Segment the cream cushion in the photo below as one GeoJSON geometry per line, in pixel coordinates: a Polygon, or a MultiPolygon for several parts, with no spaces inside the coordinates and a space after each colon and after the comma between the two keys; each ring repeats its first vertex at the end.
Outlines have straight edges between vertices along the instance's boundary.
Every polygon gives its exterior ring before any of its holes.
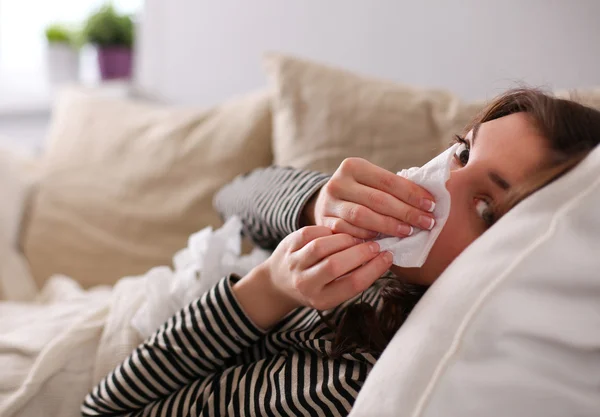
{"type": "Polygon", "coordinates": [[[600,146],[590,156],[571,172],[518,205],[458,257],[431,288],[393,339],[372,371],[358,397],[351,416],[474,417],[561,417],[566,416],[597,417],[600,407],[600,210],[600,146]]]}
{"type": "Polygon", "coordinates": [[[38,175],[37,168],[38,164],[36,158],[32,156],[30,151],[13,145],[8,138],[0,138],[0,199],[3,203],[0,207],[0,240],[17,249],[19,236],[20,226],[27,199],[32,191],[38,175]]]}
{"type": "Polygon", "coordinates": [[[355,156],[361,157],[394,172],[407,167],[422,165],[446,147],[454,133],[459,133],[474,115],[473,110],[465,107],[455,95],[441,90],[426,90],[361,76],[350,72],[301,59],[278,54],[267,54],[264,60],[264,65],[273,90],[273,147],[275,164],[310,169],[328,173],[333,172],[346,157],[355,156]]]}
{"type": "Polygon", "coordinates": [[[0,300],[21,301],[32,299],[36,291],[35,285],[28,269],[27,264],[19,248],[19,235],[24,212],[28,198],[35,187],[38,174],[37,165],[37,159],[24,149],[14,146],[9,139],[0,138],[0,199],[1,203],[0,208],[0,300]]]}
{"type": "Polygon", "coordinates": [[[218,226],[221,220],[212,207],[212,195],[223,185],[239,174],[272,163],[270,99],[268,92],[262,92],[235,99],[221,106],[206,111],[173,108],[122,99],[102,97],[85,90],[67,90],[58,101],[43,162],[41,180],[30,210],[23,236],[24,251],[39,286],[52,274],[60,273],[73,277],[85,286],[113,283],[122,276],[142,273],[153,266],[169,264],[175,251],[185,246],[190,234],[208,225],[218,226]]]}

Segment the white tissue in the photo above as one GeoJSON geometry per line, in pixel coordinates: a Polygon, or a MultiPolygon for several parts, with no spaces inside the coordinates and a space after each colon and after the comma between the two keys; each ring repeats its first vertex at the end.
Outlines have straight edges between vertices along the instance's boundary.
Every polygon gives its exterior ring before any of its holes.
{"type": "Polygon", "coordinates": [[[166,266],[157,267],[152,269],[145,274],[146,300],[134,316],[131,324],[143,338],[147,338],[157,330],[160,326],[179,310],[208,291],[222,278],[232,273],[242,276],[246,275],[249,271],[269,257],[270,253],[256,248],[248,255],[241,256],[241,231],[242,225],[240,219],[232,216],[220,229],[214,231],[210,226],[190,236],[187,247],[176,253],[173,259],[174,270],[166,266]]]}
{"type": "Polygon", "coordinates": [[[436,204],[433,213],[436,222],[431,231],[427,230],[414,229],[414,234],[406,238],[390,237],[375,240],[379,243],[381,251],[389,251],[394,255],[393,264],[403,267],[422,267],[432,247],[443,228],[449,215],[451,200],[450,195],[446,187],[446,183],[450,175],[451,163],[458,144],[448,149],[421,167],[415,167],[400,171],[398,175],[408,179],[424,188],[432,194],[436,204]]]}

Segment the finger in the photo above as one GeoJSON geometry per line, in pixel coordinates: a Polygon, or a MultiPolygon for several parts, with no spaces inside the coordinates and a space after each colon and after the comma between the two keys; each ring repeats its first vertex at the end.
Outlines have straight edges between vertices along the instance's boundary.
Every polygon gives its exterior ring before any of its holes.
{"type": "Polygon", "coordinates": [[[324,287],[317,302],[318,309],[323,310],[333,308],[346,301],[356,296],[367,289],[391,267],[393,255],[388,252],[383,252],[371,260],[366,264],[358,268],[347,275],[331,282],[324,287]]]}
{"type": "Polygon", "coordinates": [[[327,257],[306,271],[307,281],[312,282],[312,286],[316,288],[321,287],[355,269],[377,256],[380,250],[379,245],[375,242],[366,242],[333,254],[327,257]]]}
{"type": "Polygon", "coordinates": [[[307,244],[312,241],[319,238],[332,235],[334,233],[326,227],[322,226],[306,226],[293,233],[288,236],[289,241],[287,242],[289,250],[292,252],[294,252],[302,248],[307,244]]]}
{"type": "Polygon", "coordinates": [[[320,262],[328,257],[358,244],[362,243],[362,240],[353,237],[347,234],[335,234],[327,236],[316,238],[297,251],[293,255],[295,259],[293,260],[299,269],[305,270],[320,262]]]}
{"type": "Polygon", "coordinates": [[[371,239],[375,238],[378,234],[378,232],[357,227],[338,217],[325,217],[323,220],[323,225],[330,229],[335,233],[343,233],[348,234],[356,238],[363,239],[371,239]]]}
{"type": "MultiPolygon", "coordinates": [[[[368,187],[361,184],[355,184],[351,187],[348,186],[341,197],[345,200],[368,208],[376,213],[387,217],[391,219],[382,224],[370,224],[369,220],[375,221],[376,219],[371,216],[364,217],[363,222],[356,223],[346,216],[357,214],[352,212],[337,215],[350,221],[350,223],[358,227],[383,232],[383,229],[373,229],[372,226],[388,228],[386,234],[396,236],[406,236],[410,234],[410,226],[426,230],[430,230],[434,221],[433,214],[416,208],[398,199],[392,195],[374,188],[368,187]]],[[[377,217],[381,222],[384,217],[377,217]]],[[[340,210],[339,204],[335,209],[340,210]]]]}
{"type": "Polygon", "coordinates": [[[409,180],[386,170],[365,160],[361,160],[363,165],[352,170],[352,174],[358,183],[383,191],[412,206],[427,212],[432,212],[435,206],[435,199],[428,191],[409,180]]]}
{"type": "MultiPolygon", "coordinates": [[[[392,217],[380,214],[365,206],[349,202],[344,202],[333,208],[333,214],[345,220],[352,225],[363,229],[370,230],[388,235],[402,237],[410,236],[414,232],[414,228],[403,222],[392,217]]],[[[425,219],[419,219],[417,228],[429,230],[433,227],[435,221],[430,216],[425,219]]]]}

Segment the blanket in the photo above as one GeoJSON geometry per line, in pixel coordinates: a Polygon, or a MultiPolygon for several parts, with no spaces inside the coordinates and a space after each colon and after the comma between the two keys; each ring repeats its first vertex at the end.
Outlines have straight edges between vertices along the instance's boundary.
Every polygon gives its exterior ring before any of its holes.
{"type": "Polygon", "coordinates": [[[50,279],[34,302],[0,302],[0,394],[0,415],[4,417],[80,416],[79,407],[85,396],[106,374],[120,363],[138,345],[174,313],[208,289],[224,274],[234,272],[242,275],[267,258],[268,252],[256,250],[249,255],[242,256],[240,237],[241,223],[234,217],[216,232],[208,228],[191,236],[187,247],[174,256],[174,268],[158,267],[141,276],[122,278],[113,288],[99,287],[85,291],[73,280],[64,276],[55,276],[50,279]]]}

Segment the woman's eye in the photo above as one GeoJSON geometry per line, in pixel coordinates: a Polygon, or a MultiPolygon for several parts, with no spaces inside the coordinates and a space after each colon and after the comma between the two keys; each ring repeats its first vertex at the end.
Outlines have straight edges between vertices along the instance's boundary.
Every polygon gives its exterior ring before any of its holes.
{"type": "Polygon", "coordinates": [[[490,227],[494,224],[495,220],[495,216],[493,211],[489,203],[483,200],[478,199],[476,206],[476,210],[479,216],[481,217],[488,227],[490,227]]]}
{"type": "Polygon", "coordinates": [[[455,157],[459,162],[462,166],[464,166],[468,163],[470,152],[470,151],[469,147],[467,143],[461,142],[455,153],[455,157]]]}

